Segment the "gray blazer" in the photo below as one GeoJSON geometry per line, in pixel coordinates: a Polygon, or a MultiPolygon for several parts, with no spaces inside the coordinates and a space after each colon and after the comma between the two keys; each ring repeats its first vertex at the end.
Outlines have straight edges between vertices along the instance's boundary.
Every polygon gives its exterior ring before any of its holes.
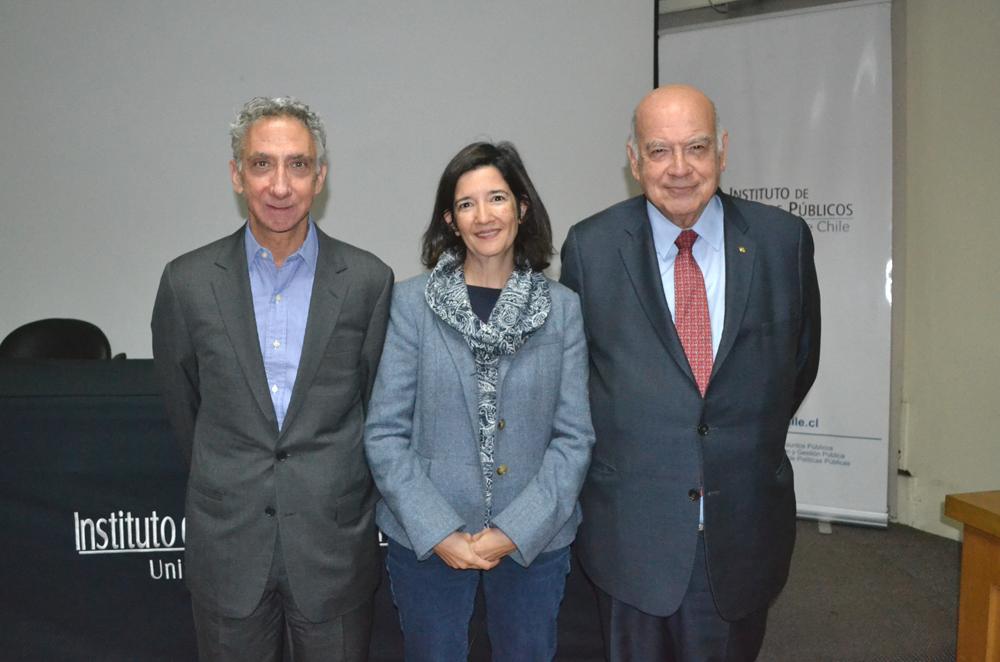
{"type": "Polygon", "coordinates": [[[820,341],[820,304],[810,230],[803,220],[779,209],[719,194],[723,204],[726,281],[724,328],[706,395],[701,398],[666,304],[643,196],[624,201],[572,227],[562,250],[562,282],[581,295],[591,359],[590,397],[598,440],[581,500],[587,514],[575,550],[589,577],[607,593],[650,614],[666,616],[676,611],[687,590],[698,536],[699,499],[704,499],[704,541],[713,597],[722,616],[734,621],[767,605],[786,582],[794,540],[796,508],[792,467],[784,449],[789,420],[811,387],[817,372],[820,341]]]}
{"type": "MultiPolygon", "coordinates": [[[[473,355],[462,336],[433,313],[423,298],[427,274],[398,284],[393,295],[390,324],[365,430],[365,446],[372,472],[383,498],[377,505],[377,524],[383,532],[424,559],[431,555],[436,544],[455,531],[477,532],[482,529],[485,506],[478,450],[478,396],[473,355]]],[[[587,353],[578,298],[573,292],[551,281],[552,309],[546,321],[514,355],[501,358],[498,388],[498,427],[494,464],[507,470],[496,474],[493,487],[493,523],[518,546],[511,558],[525,567],[541,552],[562,548],[572,542],[582,514],[576,500],[587,468],[594,439],[587,394],[587,353]]]]}
{"type": "Polygon", "coordinates": [[[186,504],[185,580],[195,598],[226,617],[247,617],[258,604],[265,588],[278,533],[288,577],[297,606],[308,619],[320,621],[345,612],[370,599],[380,574],[372,509],[376,495],[361,445],[365,409],[384,339],[393,282],[392,271],[374,256],[318,232],[319,252],[299,369],[282,431],[278,429],[260,354],[242,228],[234,234],[182,256],[165,266],[152,317],[154,358],[170,420],[190,465],[186,504]]]}

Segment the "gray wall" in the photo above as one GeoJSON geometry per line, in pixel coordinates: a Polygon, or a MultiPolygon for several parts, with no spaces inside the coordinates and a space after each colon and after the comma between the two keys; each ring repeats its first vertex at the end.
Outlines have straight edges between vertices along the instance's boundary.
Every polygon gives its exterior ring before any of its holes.
{"type": "Polygon", "coordinates": [[[419,272],[419,237],[429,219],[437,178],[448,159],[466,143],[480,138],[514,140],[552,216],[558,246],[571,223],[629,195],[624,146],[632,106],[652,85],[653,44],[652,8],[648,0],[607,3],[596,0],[508,1],[411,0],[405,3],[297,2],[292,9],[261,0],[211,3],[91,0],[0,0],[0,295],[0,338],[22,323],[54,315],[92,320],[107,332],[114,350],[135,358],[150,357],[148,318],[160,272],[166,260],[236,229],[243,213],[229,183],[227,126],[237,107],[250,96],[292,94],[312,105],[327,121],[332,165],[327,194],[319,204],[320,225],[326,232],[375,251],[403,278],[419,272]]]}

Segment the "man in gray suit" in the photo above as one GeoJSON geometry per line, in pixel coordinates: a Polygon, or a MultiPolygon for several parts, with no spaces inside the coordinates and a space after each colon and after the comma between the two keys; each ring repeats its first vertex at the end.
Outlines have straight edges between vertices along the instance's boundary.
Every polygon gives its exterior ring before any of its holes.
{"type": "Polygon", "coordinates": [[[152,317],[153,352],[171,422],[190,467],[186,503],[186,582],[191,591],[200,658],[204,660],[281,660],[285,637],[295,660],[366,660],[374,592],[380,572],[373,508],[376,496],[362,446],[363,421],[385,335],[393,280],[392,271],[373,255],[327,236],[309,218],[313,198],[322,190],[327,172],[324,125],[314,112],[294,98],[257,98],[246,103],[231,128],[233,159],[230,164],[233,189],[247,201],[248,222],[235,233],[175,259],[164,269],[152,317]]]}
{"type": "Polygon", "coordinates": [[[727,134],[719,129],[714,105],[700,90],[674,84],[654,90],[637,106],[627,151],[631,168],[645,195],[619,203],[572,227],[562,250],[562,281],[581,296],[590,355],[590,396],[597,441],[581,497],[584,519],[576,544],[580,562],[597,587],[608,657],[613,660],[755,660],[763,639],[768,605],[786,582],[795,533],[795,502],[792,469],[784,450],[788,423],[814,381],[819,356],[820,308],[811,234],[804,221],[776,208],[732,198],[718,189],[726,162],[727,134]]]}

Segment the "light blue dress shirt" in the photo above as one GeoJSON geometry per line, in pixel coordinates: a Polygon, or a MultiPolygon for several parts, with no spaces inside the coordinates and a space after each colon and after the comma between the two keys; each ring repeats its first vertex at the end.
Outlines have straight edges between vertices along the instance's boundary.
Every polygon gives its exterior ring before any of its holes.
{"type": "Polygon", "coordinates": [[[318,255],[318,239],[314,225],[310,218],[306,240],[296,252],[287,257],[280,268],[276,267],[271,251],[260,246],[248,226],[245,232],[245,244],[256,326],[268,385],[279,429],[282,427],[297,373],[302,350],[318,255]]]}
{"type": "MultiPolygon", "coordinates": [[[[723,327],[725,311],[725,264],[723,210],[721,201],[716,194],[710,201],[692,228],[700,236],[692,247],[692,254],[702,273],[705,284],[711,325],[713,358],[718,351],[723,327]]],[[[667,305],[673,318],[675,309],[674,274],[674,261],[678,253],[678,248],[674,243],[682,230],[666,218],[654,205],[647,201],[647,214],[651,225],[656,255],[667,305]]]]}
{"type": "MultiPolygon", "coordinates": [[[[692,246],[692,254],[702,273],[705,284],[711,325],[713,357],[717,354],[722,334],[725,312],[725,265],[723,208],[720,198],[715,194],[691,229],[697,233],[699,237],[692,246]]],[[[675,313],[674,262],[678,252],[675,242],[682,230],[670,221],[652,204],[647,200],[647,213],[651,226],[657,260],[666,301],[672,317],[675,313]]],[[[699,529],[704,525],[704,499],[699,501],[699,529]]]]}

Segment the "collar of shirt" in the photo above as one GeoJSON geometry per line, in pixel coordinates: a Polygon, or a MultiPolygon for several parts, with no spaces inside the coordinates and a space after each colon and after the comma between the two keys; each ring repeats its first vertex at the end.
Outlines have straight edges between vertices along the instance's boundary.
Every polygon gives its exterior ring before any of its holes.
{"type": "MultiPolygon", "coordinates": [[[[310,273],[315,273],[318,255],[318,238],[314,223],[310,217],[308,221],[308,228],[307,235],[302,245],[292,254],[286,260],[285,264],[296,257],[301,258],[310,273]]],[[[263,248],[257,241],[247,224],[245,228],[245,247],[248,265],[252,266],[258,259],[264,259],[273,266],[273,257],[270,250],[263,248]]]]}
{"type": "MultiPolygon", "coordinates": [[[[646,200],[647,213],[651,226],[655,250],[661,262],[672,262],[678,250],[674,243],[682,230],[662,214],[652,203],[646,200]]],[[[714,195],[692,228],[714,251],[722,251],[724,238],[723,223],[723,209],[721,201],[718,195],[714,195]]]]}

